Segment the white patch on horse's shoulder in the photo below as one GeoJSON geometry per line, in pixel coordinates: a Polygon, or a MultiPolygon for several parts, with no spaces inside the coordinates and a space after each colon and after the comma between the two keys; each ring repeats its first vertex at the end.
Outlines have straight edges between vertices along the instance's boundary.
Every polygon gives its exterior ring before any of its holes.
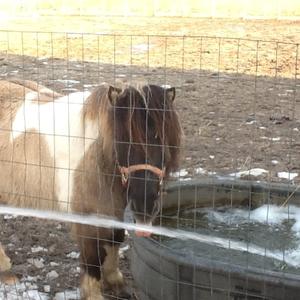
{"type": "Polygon", "coordinates": [[[84,122],[82,118],[83,108],[86,100],[90,94],[89,92],[77,92],[66,96],[62,97],[50,102],[39,105],[38,102],[25,101],[19,109],[13,122],[11,137],[11,141],[23,133],[34,130],[40,133],[47,143],[50,154],[54,160],[56,172],[57,184],[56,191],[61,211],[69,211],[70,200],[72,199],[73,181],[73,174],[85,153],[98,136],[98,123],[90,121],[84,122]]]}
{"type": "Polygon", "coordinates": [[[14,120],[12,126],[12,130],[10,136],[10,140],[11,142],[18,137],[18,136],[31,129],[38,129],[39,127],[39,117],[38,106],[32,103],[31,100],[27,100],[29,101],[24,101],[23,103],[17,112],[14,120]]]}

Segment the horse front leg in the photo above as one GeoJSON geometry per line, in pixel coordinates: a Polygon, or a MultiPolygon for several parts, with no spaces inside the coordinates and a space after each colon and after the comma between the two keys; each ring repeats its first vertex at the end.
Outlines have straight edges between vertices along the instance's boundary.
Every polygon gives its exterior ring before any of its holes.
{"type": "Polygon", "coordinates": [[[0,282],[5,283],[3,284],[13,285],[17,283],[19,281],[17,276],[10,271],[12,266],[10,258],[7,256],[1,244],[0,245],[0,282]]]}
{"type": "Polygon", "coordinates": [[[112,290],[116,290],[118,291],[123,289],[124,287],[124,282],[123,275],[120,270],[119,267],[119,246],[118,244],[114,244],[110,245],[108,244],[103,246],[106,252],[106,255],[103,266],[103,277],[105,281],[105,282],[112,290]]]}
{"type": "Polygon", "coordinates": [[[131,299],[131,293],[127,289],[124,280],[123,275],[119,268],[119,249],[120,245],[124,240],[124,230],[113,230],[113,237],[111,243],[107,243],[103,246],[106,252],[106,255],[102,266],[103,276],[104,281],[109,288],[119,297],[123,299],[131,299]]]}
{"type": "MultiPolygon", "coordinates": [[[[81,299],[86,300],[104,300],[102,293],[103,288],[102,280],[102,266],[105,260],[106,252],[101,243],[96,237],[86,237],[83,235],[78,235],[77,238],[80,250],[81,276],[81,299]]],[[[80,231],[86,232],[87,226],[80,225],[80,231]]]]}

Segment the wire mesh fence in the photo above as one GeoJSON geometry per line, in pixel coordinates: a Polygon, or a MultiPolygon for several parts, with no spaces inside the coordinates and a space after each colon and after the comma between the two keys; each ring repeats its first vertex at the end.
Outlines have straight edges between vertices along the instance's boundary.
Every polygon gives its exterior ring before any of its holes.
{"type": "MultiPolygon", "coordinates": [[[[8,299],[101,299],[101,293],[106,298],[159,299],[297,299],[299,275],[299,163],[299,45],[285,42],[203,36],[82,34],[74,33],[0,31],[1,148],[0,202],[9,206],[37,208],[36,216],[41,218],[42,210],[66,212],[82,225],[67,224],[61,221],[68,216],[57,213],[56,221],[12,216],[2,206],[1,227],[1,245],[11,259],[12,269],[1,273],[0,298],[8,299]],[[129,202],[138,224],[130,228],[145,236],[148,229],[158,230],[150,237],[137,237],[132,233],[123,240],[123,233],[119,227],[130,229],[124,222],[112,230],[106,227],[98,229],[88,215],[97,215],[110,225],[107,215],[120,221],[129,202]],[[117,265],[118,253],[126,285],[131,291],[125,290],[117,265]],[[173,100],[182,128],[183,136],[180,144],[180,130],[173,109],[173,100]],[[175,171],[177,150],[181,152],[180,167],[175,171]],[[150,219],[155,226],[138,228],[139,222],[149,225],[150,219]],[[76,241],[70,238],[70,226],[76,241]],[[160,210],[156,197],[163,203],[160,210]],[[164,182],[164,189],[159,185],[161,178],[164,182]]],[[[0,271],[11,265],[0,247],[0,271]]],[[[22,209],[14,214],[22,215],[22,209]]]]}

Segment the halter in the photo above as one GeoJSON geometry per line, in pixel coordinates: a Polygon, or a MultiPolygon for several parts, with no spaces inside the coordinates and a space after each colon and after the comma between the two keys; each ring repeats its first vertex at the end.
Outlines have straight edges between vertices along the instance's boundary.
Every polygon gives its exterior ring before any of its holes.
{"type": "Polygon", "coordinates": [[[163,179],[165,176],[165,166],[163,169],[159,169],[159,168],[149,164],[140,164],[132,165],[128,167],[123,167],[118,164],[118,167],[121,174],[121,178],[122,184],[125,188],[127,185],[130,173],[135,172],[141,170],[146,170],[150,171],[154,174],[159,178],[159,184],[162,185],[163,179]]]}

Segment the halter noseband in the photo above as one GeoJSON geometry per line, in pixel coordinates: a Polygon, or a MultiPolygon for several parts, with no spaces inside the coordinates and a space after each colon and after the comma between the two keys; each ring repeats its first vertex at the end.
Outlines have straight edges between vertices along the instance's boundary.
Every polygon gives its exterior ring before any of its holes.
{"type": "Polygon", "coordinates": [[[159,168],[149,164],[142,164],[132,165],[128,167],[123,167],[118,164],[118,167],[121,174],[121,178],[122,184],[124,187],[127,185],[130,173],[135,172],[141,170],[146,170],[150,171],[156,175],[159,179],[159,184],[162,185],[163,179],[165,176],[165,168],[161,169],[159,169],[159,168]]]}

